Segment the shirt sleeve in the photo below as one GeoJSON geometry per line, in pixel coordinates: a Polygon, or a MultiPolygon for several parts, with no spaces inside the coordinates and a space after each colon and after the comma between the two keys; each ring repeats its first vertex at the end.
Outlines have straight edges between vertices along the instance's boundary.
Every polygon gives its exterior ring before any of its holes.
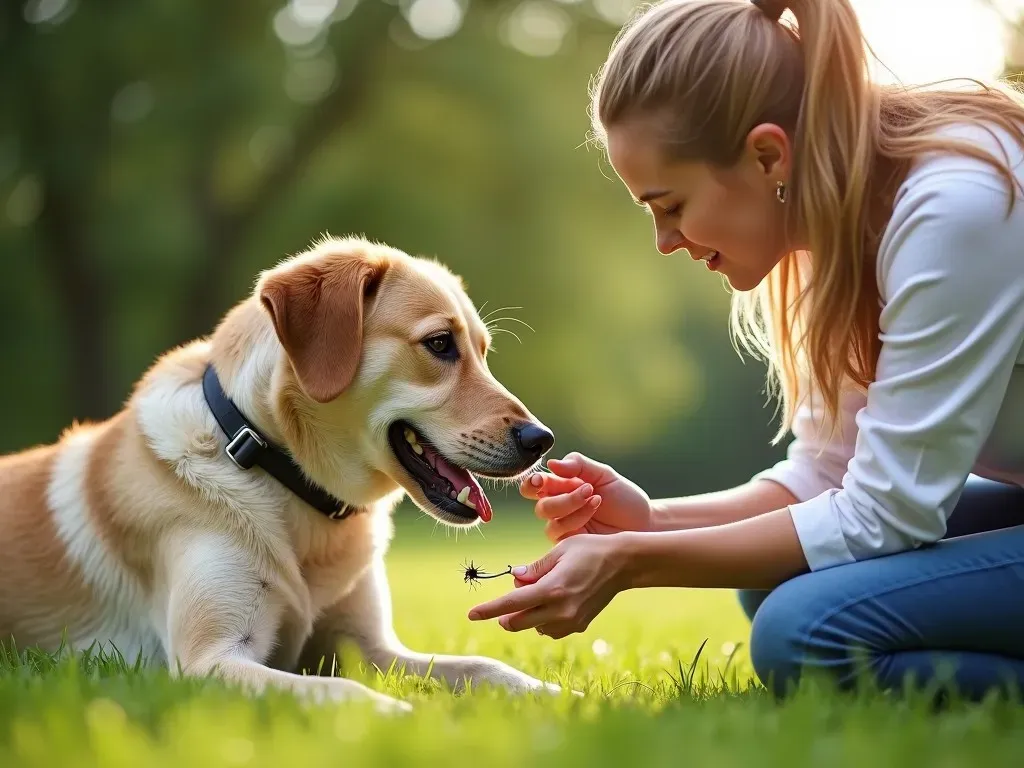
{"type": "Polygon", "coordinates": [[[875,379],[861,405],[849,399],[842,413],[857,426],[851,456],[843,439],[826,446],[822,457],[815,458],[822,447],[810,436],[817,431],[813,410],[803,412],[795,427],[796,438],[786,463],[764,475],[788,485],[801,500],[789,509],[811,571],[909,549],[938,540],[997,417],[1024,339],[1024,204],[1018,203],[1007,217],[1008,191],[1000,176],[977,160],[957,162],[941,173],[924,174],[902,191],[879,252],[878,279],[883,305],[880,318],[881,349],[875,379]]]}
{"type": "Polygon", "coordinates": [[[840,486],[854,452],[857,429],[855,416],[865,403],[865,394],[848,389],[840,393],[838,424],[830,436],[831,426],[826,417],[823,405],[816,404],[814,392],[797,407],[794,413],[792,428],[793,439],[783,460],[754,476],[753,480],[770,480],[783,486],[802,502],[840,486]]]}

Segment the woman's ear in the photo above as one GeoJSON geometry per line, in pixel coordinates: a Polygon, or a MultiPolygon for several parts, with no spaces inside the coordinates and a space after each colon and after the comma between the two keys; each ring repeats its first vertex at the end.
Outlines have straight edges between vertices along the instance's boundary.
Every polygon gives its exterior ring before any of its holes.
{"type": "Polygon", "coordinates": [[[786,132],[776,124],[763,123],[754,127],[748,134],[745,144],[745,154],[756,166],[759,173],[774,186],[777,181],[787,181],[790,176],[792,161],[791,143],[786,132]]]}

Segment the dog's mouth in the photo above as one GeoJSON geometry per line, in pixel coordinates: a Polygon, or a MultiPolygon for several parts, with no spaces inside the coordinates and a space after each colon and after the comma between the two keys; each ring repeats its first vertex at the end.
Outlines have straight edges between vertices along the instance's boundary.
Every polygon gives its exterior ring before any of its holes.
{"type": "Polygon", "coordinates": [[[467,469],[457,466],[419,434],[411,424],[401,421],[392,424],[389,430],[389,441],[399,463],[419,485],[427,501],[437,509],[445,520],[454,518],[467,524],[479,519],[485,523],[492,519],[492,507],[478,480],[467,469]]]}

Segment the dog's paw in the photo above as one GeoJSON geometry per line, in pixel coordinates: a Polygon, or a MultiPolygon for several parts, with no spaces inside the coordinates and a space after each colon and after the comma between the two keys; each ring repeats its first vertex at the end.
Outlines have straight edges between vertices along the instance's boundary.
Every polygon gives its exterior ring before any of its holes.
{"type": "Polygon", "coordinates": [[[407,714],[413,711],[413,707],[409,703],[375,691],[368,690],[365,696],[358,696],[359,699],[368,700],[369,703],[378,714],[388,716],[402,715],[407,714]]]}
{"type": "MultiPolygon", "coordinates": [[[[564,691],[559,685],[537,679],[505,663],[490,659],[483,658],[474,660],[469,675],[474,686],[487,685],[502,688],[513,694],[542,694],[559,695],[564,691]]],[[[581,692],[573,690],[572,695],[583,696],[581,692]]]]}
{"type": "MultiPolygon", "coordinates": [[[[560,695],[566,690],[556,684],[547,682],[542,682],[543,692],[560,695]]],[[[577,697],[584,697],[583,693],[574,689],[568,689],[570,694],[577,697]]]]}
{"type": "Polygon", "coordinates": [[[311,686],[307,693],[310,698],[318,703],[335,702],[361,702],[370,704],[378,714],[387,715],[407,714],[414,709],[411,704],[379,692],[357,682],[341,678],[335,678],[326,680],[313,678],[318,684],[311,686]]]}
{"type": "Polygon", "coordinates": [[[374,708],[379,714],[388,716],[401,715],[407,714],[413,711],[412,705],[407,702],[381,694],[374,697],[373,702],[374,708]]]}

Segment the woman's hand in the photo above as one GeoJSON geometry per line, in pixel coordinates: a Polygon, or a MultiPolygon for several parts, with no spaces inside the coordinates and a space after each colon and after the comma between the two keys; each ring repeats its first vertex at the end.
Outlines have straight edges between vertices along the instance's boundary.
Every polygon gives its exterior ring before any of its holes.
{"type": "Polygon", "coordinates": [[[509,632],[534,628],[541,634],[557,639],[585,630],[591,622],[625,586],[622,577],[628,554],[622,545],[623,538],[615,536],[577,535],[562,541],[540,559],[529,565],[513,568],[517,588],[512,592],[473,608],[469,614],[470,620],[482,620],[500,617],[499,624],[509,632]]]}
{"type": "Polygon", "coordinates": [[[524,480],[519,489],[525,498],[537,500],[535,511],[538,517],[546,522],[545,533],[551,541],[558,542],[567,537],[584,533],[609,534],[625,531],[647,531],[652,529],[651,503],[648,495],[636,484],[620,475],[610,467],[595,461],[579,453],[570,453],[563,460],[551,459],[546,464],[553,474],[534,474],[524,480]]]}

